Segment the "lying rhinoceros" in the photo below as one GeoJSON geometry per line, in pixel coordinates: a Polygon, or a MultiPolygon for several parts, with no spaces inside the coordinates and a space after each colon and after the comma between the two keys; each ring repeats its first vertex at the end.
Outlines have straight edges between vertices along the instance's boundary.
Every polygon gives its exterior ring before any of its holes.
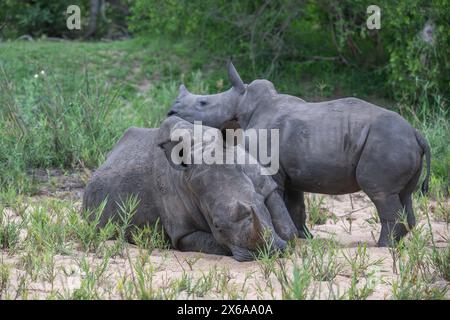
{"type": "Polygon", "coordinates": [[[177,164],[172,161],[171,154],[177,143],[171,140],[170,131],[181,128],[192,132],[193,125],[177,117],[169,117],[162,124],[160,129],[129,128],[108,156],[104,164],[95,172],[86,188],[83,201],[83,208],[92,210],[100,206],[103,200],[108,199],[100,220],[100,226],[105,225],[109,219],[118,220],[118,207],[128,196],[137,195],[140,201],[136,212],[132,219],[132,225],[139,227],[155,224],[159,218],[174,248],[183,251],[201,251],[205,253],[221,254],[225,255],[232,254],[234,258],[240,261],[252,259],[254,252],[268,240],[266,231],[271,238],[273,250],[286,248],[286,241],[295,238],[296,230],[282,199],[275,190],[277,186],[270,177],[258,174],[259,165],[177,164]]]}
{"type": "Polygon", "coordinates": [[[180,88],[180,94],[167,115],[176,115],[188,121],[202,121],[204,125],[221,128],[223,124],[235,119],[244,130],[252,128],[279,129],[280,161],[280,169],[275,179],[284,190],[284,195],[287,207],[301,235],[307,232],[305,225],[305,209],[302,191],[327,194],[343,194],[355,192],[362,189],[370,198],[376,206],[382,225],[378,246],[386,246],[392,244],[392,240],[398,240],[407,233],[407,226],[403,223],[399,223],[402,211],[406,213],[408,228],[412,228],[415,223],[411,196],[421,174],[422,158],[425,153],[427,161],[427,174],[422,190],[427,191],[430,172],[430,149],[424,137],[398,114],[356,98],[347,98],[316,103],[309,103],[295,97],[277,93],[272,83],[266,80],[256,80],[248,85],[243,82],[234,67],[230,62],[228,73],[233,87],[226,92],[212,95],[198,95],[189,93],[183,84],[180,88]]]}

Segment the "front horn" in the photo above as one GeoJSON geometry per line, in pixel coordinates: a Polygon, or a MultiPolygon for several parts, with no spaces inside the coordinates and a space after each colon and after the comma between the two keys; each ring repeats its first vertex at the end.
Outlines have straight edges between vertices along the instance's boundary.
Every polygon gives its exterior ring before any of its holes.
{"type": "Polygon", "coordinates": [[[246,88],[245,87],[244,83],[239,75],[232,62],[230,61],[229,60],[228,67],[228,73],[229,79],[233,87],[241,94],[243,94],[244,93],[246,88]]]}
{"type": "Polygon", "coordinates": [[[188,94],[189,94],[189,92],[185,86],[184,84],[181,84],[179,88],[179,96],[182,97],[188,94]]]}

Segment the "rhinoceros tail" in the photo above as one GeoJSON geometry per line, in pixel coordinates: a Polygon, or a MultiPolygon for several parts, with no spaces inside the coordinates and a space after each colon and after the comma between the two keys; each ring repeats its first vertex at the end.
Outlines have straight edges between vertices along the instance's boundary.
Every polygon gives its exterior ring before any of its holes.
{"type": "Polygon", "coordinates": [[[426,158],[427,171],[426,176],[421,189],[423,195],[427,194],[429,190],[429,183],[431,168],[431,156],[430,149],[429,145],[427,141],[419,131],[415,130],[415,135],[419,145],[422,148],[426,158]]]}

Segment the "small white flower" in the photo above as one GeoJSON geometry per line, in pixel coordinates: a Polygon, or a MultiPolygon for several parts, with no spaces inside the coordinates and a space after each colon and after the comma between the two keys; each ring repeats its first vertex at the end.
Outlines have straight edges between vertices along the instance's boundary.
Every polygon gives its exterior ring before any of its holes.
{"type": "Polygon", "coordinates": [[[36,79],[40,76],[37,74],[35,74],[34,77],[36,79]]]}
{"type": "Polygon", "coordinates": [[[43,70],[41,70],[40,73],[41,75],[45,75],[45,71],[43,70]]]}

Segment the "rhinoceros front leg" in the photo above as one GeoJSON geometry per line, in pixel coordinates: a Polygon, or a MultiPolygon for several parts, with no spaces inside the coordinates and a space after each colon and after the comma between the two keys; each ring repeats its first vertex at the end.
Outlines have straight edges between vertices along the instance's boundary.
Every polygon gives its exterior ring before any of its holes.
{"type": "Polygon", "coordinates": [[[312,235],[308,229],[306,225],[306,213],[304,199],[304,193],[300,191],[290,188],[286,185],[284,196],[285,202],[290,215],[298,231],[300,238],[305,238],[312,237],[312,235]]]}
{"type": "Polygon", "coordinates": [[[298,236],[298,232],[296,227],[287,209],[282,197],[278,191],[273,191],[267,198],[265,202],[271,216],[272,222],[276,232],[283,240],[288,241],[293,239],[298,236]]]}
{"type": "Polygon", "coordinates": [[[207,232],[201,231],[196,231],[185,236],[178,241],[178,249],[181,251],[188,251],[201,252],[209,254],[224,255],[231,255],[230,251],[219,244],[215,239],[212,234],[207,232]]]}

